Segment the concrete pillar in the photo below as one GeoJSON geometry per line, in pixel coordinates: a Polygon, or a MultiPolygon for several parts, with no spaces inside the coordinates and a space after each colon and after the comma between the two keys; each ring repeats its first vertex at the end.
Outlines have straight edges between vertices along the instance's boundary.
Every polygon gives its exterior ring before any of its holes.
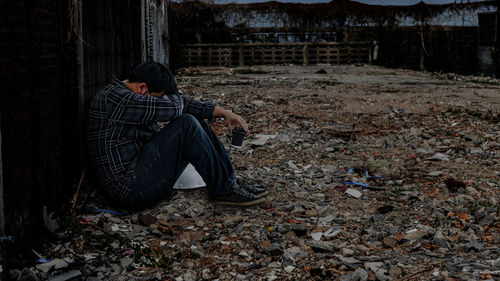
{"type": "Polygon", "coordinates": [[[496,23],[495,30],[496,28],[495,45],[495,49],[493,53],[493,59],[495,67],[495,74],[496,78],[500,78],[500,1],[496,1],[497,8],[496,15],[496,23]]]}

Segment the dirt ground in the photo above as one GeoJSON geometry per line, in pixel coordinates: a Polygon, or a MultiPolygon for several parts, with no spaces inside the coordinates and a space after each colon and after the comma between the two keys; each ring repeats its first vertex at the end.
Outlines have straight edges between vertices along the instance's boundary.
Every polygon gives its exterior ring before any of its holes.
{"type": "MultiPolygon", "coordinates": [[[[242,209],[216,206],[209,200],[204,190],[180,191],[170,200],[141,213],[121,216],[100,212],[81,214],[79,232],[66,227],[65,234],[73,239],[45,248],[46,257],[76,261],[86,264],[77,270],[82,280],[415,280],[498,280],[500,276],[499,186],[500,170],[500,80],[418,72],[369,66],[256,66],[249,68],[186,68],[177,73],[179,87],[187,96],[214,101],[244,117],[251,129],[241,149],[229,145],[229,134],[221,119],[212,125],[227,148],[233,160],[237,177],[269,189],[268,201],[260,207],[242,209]]],[[[68,267],[46,272],[39,268],[32,269],[38,276],[45,277],[68,272],[68,267]]]]}

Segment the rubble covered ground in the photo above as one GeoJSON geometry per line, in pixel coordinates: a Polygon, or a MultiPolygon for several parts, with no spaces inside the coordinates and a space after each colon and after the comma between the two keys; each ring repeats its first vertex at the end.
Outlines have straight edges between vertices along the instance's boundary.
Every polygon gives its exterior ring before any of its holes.
{"type": "Polygon", "coordinates": [[[496,280],[500,278],[499,188],[500,164],[500,81],[494,79],[383,68],[368,65],[336,66],[258,66],[243,68],[185,68],[177,74],[179,86],[187,96],[214,101],[243,116],[251,129],[242,148],[232,147],[223,120],[212,124],[231,155],[238,177],[269,189],[268,201],[261,206],[243,209],[217,206],[212,203],[203,189],[179,191],[168,201],[140,213],[125,215],[110,213],[105,210],[123,211],[94,198],[88,204],[106,212],[81,212],[62,225],[37,254],[42,259],[36,266],[9,271],[10,277],[19,280],[54,278],[78,280],[496,280]]]}

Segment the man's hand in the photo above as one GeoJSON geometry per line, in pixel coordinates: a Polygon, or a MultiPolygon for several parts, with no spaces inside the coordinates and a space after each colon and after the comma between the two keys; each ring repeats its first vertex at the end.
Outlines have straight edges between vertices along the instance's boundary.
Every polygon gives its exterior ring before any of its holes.
{"type": "Polygon", "coordinates": [[[228,127],[231,132],[233,128],[234,128],[238,126],[242,128],[248,133],[248,127],[246,123],[243,118],[236,114],[227,110],[226,110],[219,106],[214,107],[214,112],[213,116],[216,117],[220,118],[221,117],[225,119],[228,127]]]}

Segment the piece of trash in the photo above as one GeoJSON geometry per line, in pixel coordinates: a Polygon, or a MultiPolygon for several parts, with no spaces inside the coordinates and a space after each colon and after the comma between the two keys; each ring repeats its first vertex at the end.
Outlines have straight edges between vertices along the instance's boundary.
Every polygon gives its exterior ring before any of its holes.
{"type": "Polygon", "coordinates": [[[57,222],[54,212],[48,212],[48,210],[47,206],[43,206],[42,212],[44,224],[47,229],[50,233],[54,233],[59,229],[59,225],[57,222]]]}
{"type": "Polygon", "coordinates": [[[363,194],[359,191],[354,189],[349,188],[344,192],[356,198],[360,198],[362,195],[363,194]]]}
{"type": "Polygon", "coordinates": [[[347,172],[347,173],[352,174],[356,174],[356,173],[360,175],[365,174],[363,175],[367,178],[366,179],[380,178],[382,177],[377,175],[373,176],[370,176],[369,173],[368,169],[358,168],[350,168],[347,172]]]}
{"type": "Polygon", "coordinates": [[[189,163],[181,174],[176,181],[173,187],[173,189],[193,189],[202,187],[206,186],[206,184],[203,180],[201,176],[197,171],[194,166],[190,163],[189,163]]]}
{"type": "Polygon", "coordinates": [[[84,254],[83,255],[83,256],[86,262],[87,262],[91,260],[95,259],[100,255],[96,253],[86,253],[84,254]]]}
{"type": "Polygon", "coordinates": [[[53,261],[49,259],[42,259],[40,258],[36,260],[38,263],[47,263],[53,261]]]}
{"type": "Polygon", "coordinates": [[[445,161],[449,161],[449,157],[444,154],[440,153],[435,153],[434,155],[426,159],[428,160],[445,161]]]}
{"type": "Polygon", "coordinates": [[[130,214],[125,212],[120,212],[111,210],[101,209],[88,206],[86,206],[85,205],[84,210],[94,212],[101,213],[105,213],[120,216],[127,216],[130,214]]]}
{"type": "Polygon", "coordinates": [[[334,237],[340,233],[342,231],[339,229],[334,229],[332,226],[331,228],[324,232],[319,232],[311,233],[311,236],[314,240],[319,241],[320,241],[322,237],[329,238],[334,237]]]}
{"type": "Polygon", "coordinates": [[[327,74],[326,70],[322,69],[321,69],[317,71],[316,70],[316,74],[327,74]]]}
{"type": "Polygon", "coordinates": [[[280,225],[270,226],[268,227],[268,231],[271,232],[276,231],[282,233],[280,234],[284,234],[290,231],[292,231],[298,236],[302,236],[306,234],[307,232],[307,224],[278,224],[280,225]]]}
{"type": "Polygon", "coordinates": [[[127,256],[129,257],[134,255],[134,250],[127,250],[123,252],[122,255],[123,256],[127,256]]]}
{"type": "Polygon", "coordinates": [[[315,233],[311,233],[311,236],[314,240],[319,241],[320,241],[323,233],[321,232],[317,232],[315,233]]]}
{"type": "Polygon", "coordinates": [[[260,146],[264,145],[267,141],[276,137],[278,135],[270,135],[260,134],[256,134],[255,137],[256,139],[249,142],[248,143],[253,146],[260,146]]]}
{"type": "Polygon", "coordinates": [[[368,179],[377,178],[381,178],[381,176],[376,176],[378,175],[374,176],[370,176],[368,170],[365,170],[365,177],[368,179]]]}
{"type": "Polygon", "coordinates": [[[61,259],[55,259],[48,262],[39,264],[35,267],[39,270],[45,273],[49,272],[52,268],[57,269],[55,270],[59,269],[64,268],[68,266],[68,263],[65,261],[61,259]]]}

